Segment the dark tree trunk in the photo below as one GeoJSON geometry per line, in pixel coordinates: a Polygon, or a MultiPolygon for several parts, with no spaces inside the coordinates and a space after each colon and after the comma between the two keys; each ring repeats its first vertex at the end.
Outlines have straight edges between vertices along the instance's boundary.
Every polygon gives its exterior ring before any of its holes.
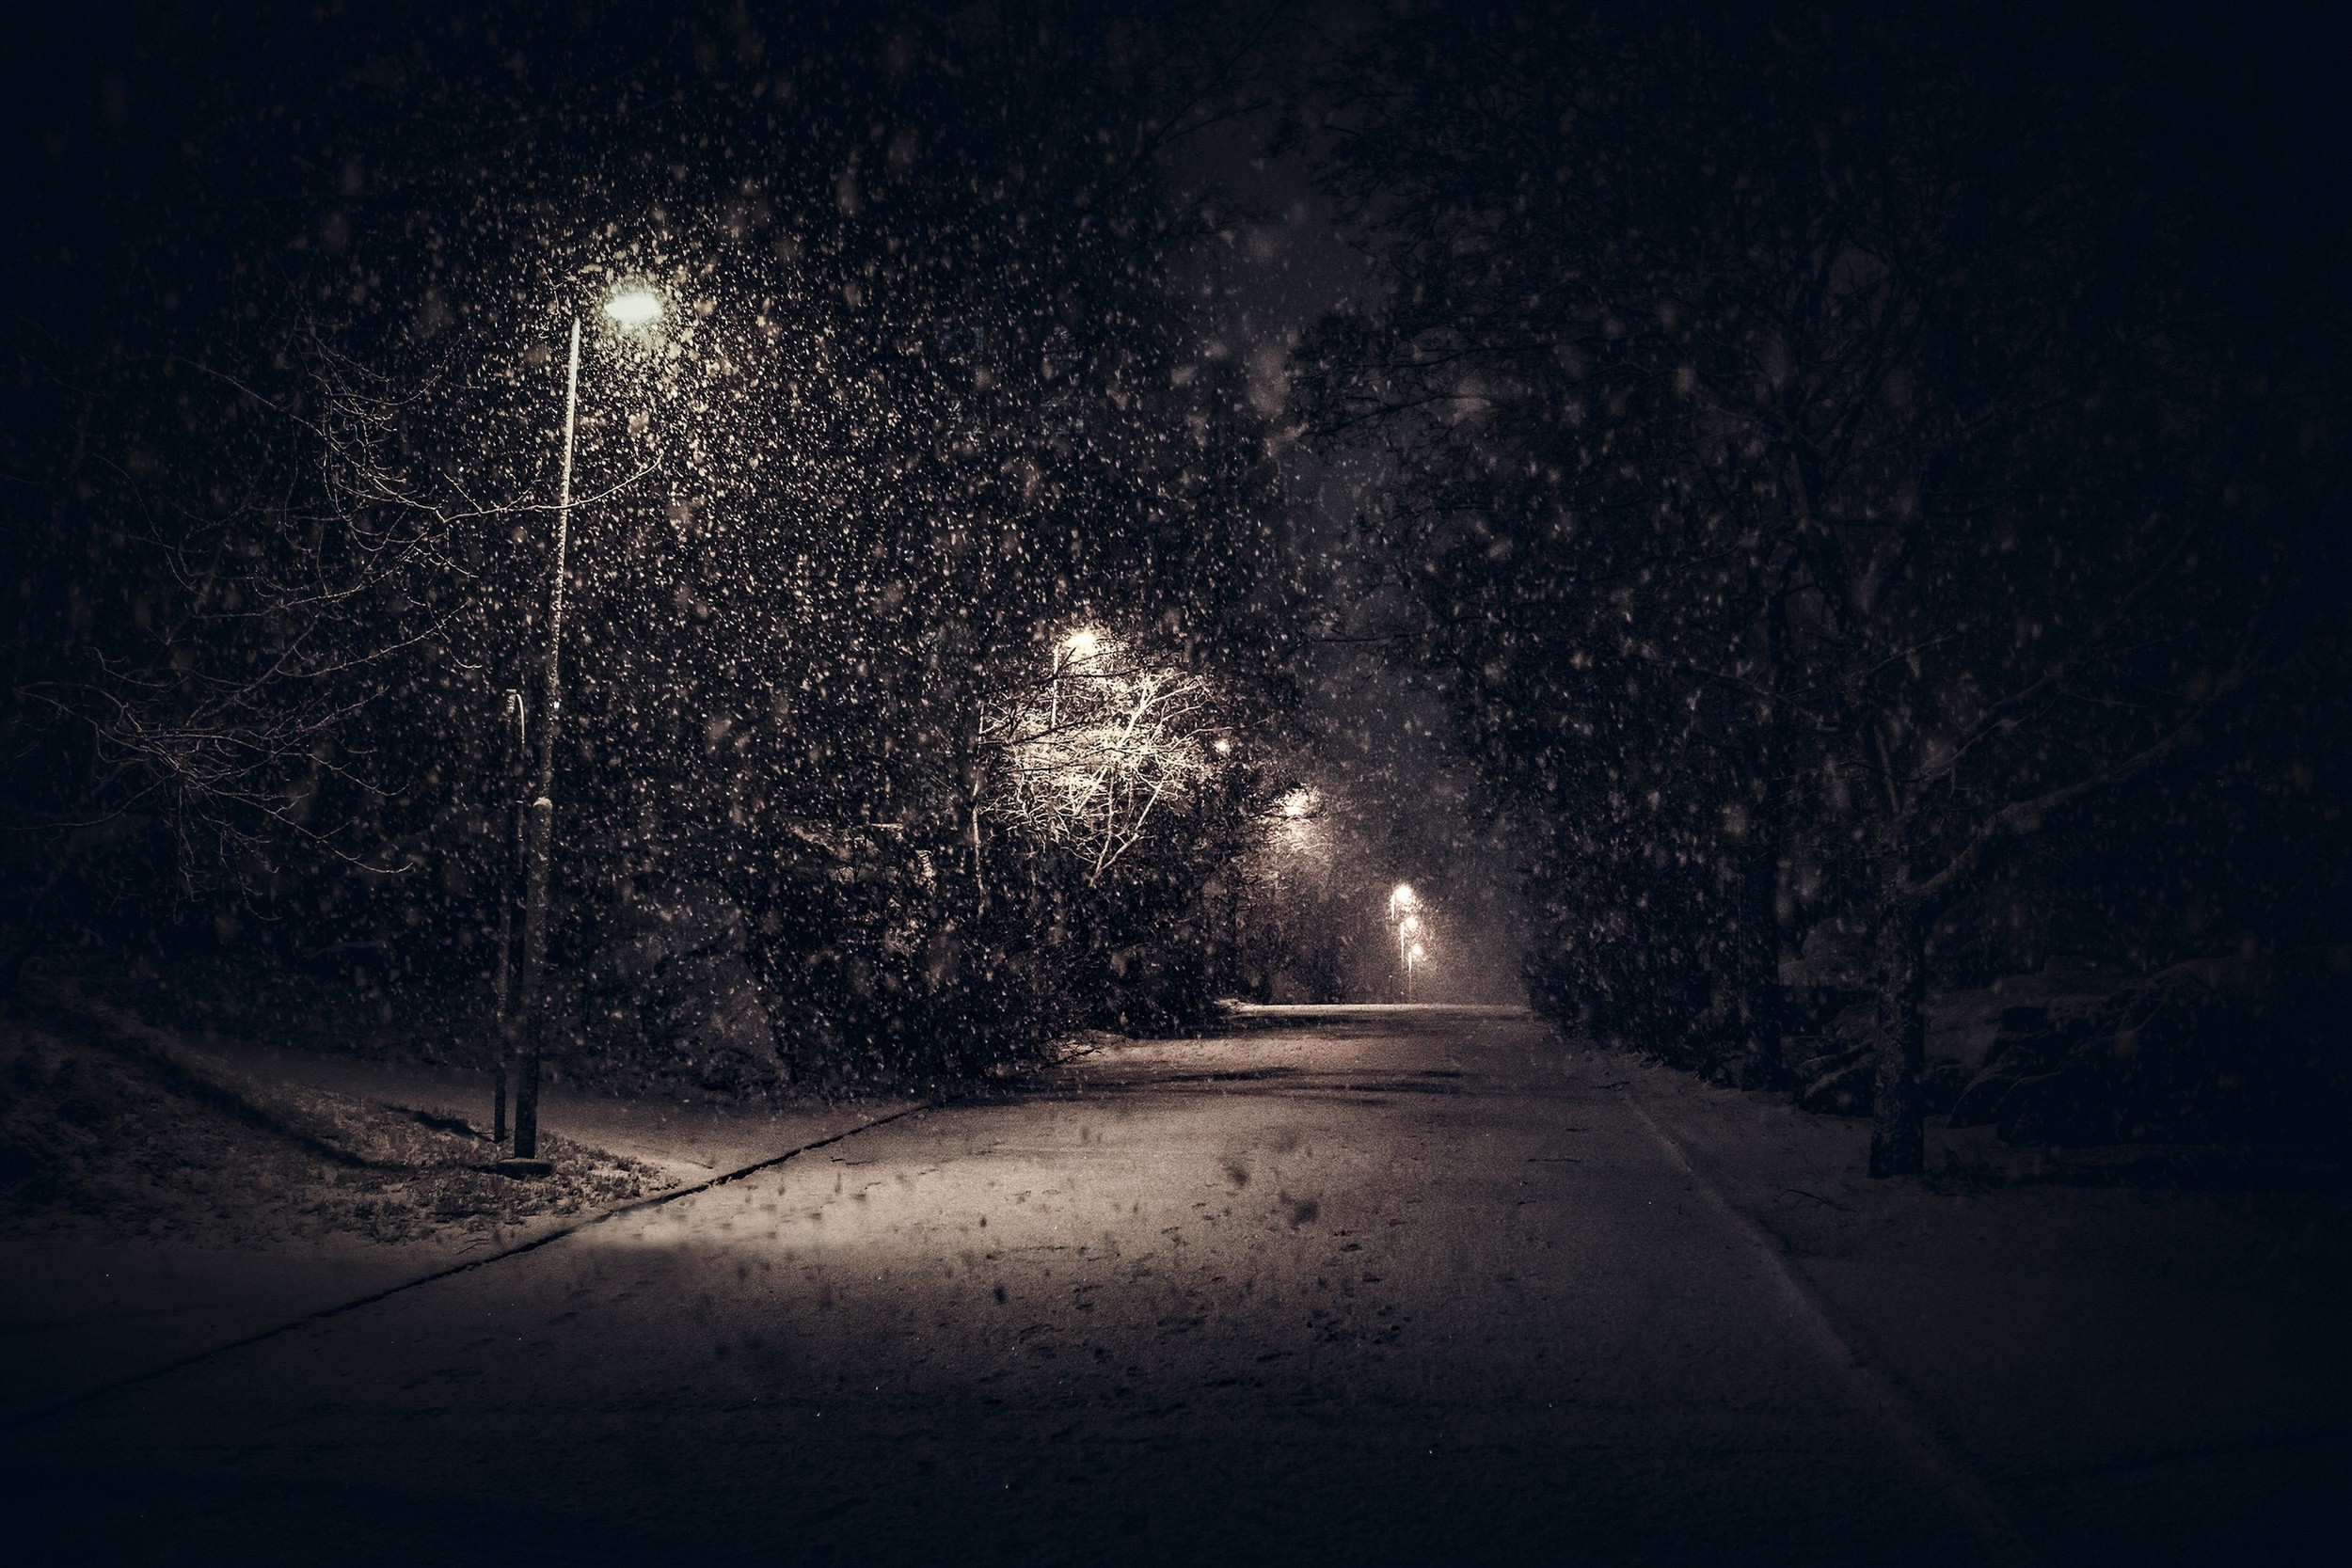
{"type": "Polygon", "coordinates": [[[1879,999],[1878,1004],[1879,1042],[1874,1088],[1874,1118],[1868,1170],[1872,1178],[1917,1175],[1924,1169],[1924,1129],[1919,1080],[1924,1059],[1925,920],[1905,896],[1891,897],[1878,932],[1879,999]]]}
{"type": "Polygon", "coordinates": [[[26,903],[19,928],[5,951],[0,951],[0,995],[13,996],[18,990],[24,966],[39,949],[47,929],[48,915],[66,881],[72,858],[61,854],[40,887],[26,903]]]}
{"type": "Polygon", "coordinates": [[[1744,1087],[1772,1087],[1782,1077],[1782,1013],[1779,968],[1780,948],[1777,913],[1781,824],[1770,802],[1759,806],[1742,859],[1736,958],[1740,1059],[1737,1066],[1738,1080],[1744,1087]]]}

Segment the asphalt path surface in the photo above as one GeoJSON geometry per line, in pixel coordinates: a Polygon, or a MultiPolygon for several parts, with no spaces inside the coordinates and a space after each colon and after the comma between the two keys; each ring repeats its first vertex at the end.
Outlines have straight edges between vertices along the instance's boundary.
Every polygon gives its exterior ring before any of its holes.
{"type": "Polygon", "coordinates": [[[1518,1014],[1425,1008],[1337,1010],[1218,1039],[1105,1051],[1020,1091],[908,1115],[707,1191],[612,1218],[552,1243],[207,1359],[8,1433],[4,1456],[42,1560],[270,1562],[694,1561],[1977,1563],[2031,1557],[1989,1498],[1809,1307],[1804,1290],[1603,1069],[1518,1014]]]}

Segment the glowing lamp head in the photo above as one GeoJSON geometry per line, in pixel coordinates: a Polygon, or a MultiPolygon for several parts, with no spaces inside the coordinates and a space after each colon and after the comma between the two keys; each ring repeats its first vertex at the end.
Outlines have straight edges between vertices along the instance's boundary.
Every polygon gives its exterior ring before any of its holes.
{"type": "Polygon", "coordinates": [[[1232,743],[1229,738],[1220,737],[1214,742],[1214,749],[1219,756],[1226,756],[1231,754],[1232,748],[1232,743]]]}
{"type": "Polygon", "coordinates": [[[1065,639],[1064,645],[1071,657],[1074,659],[1091,657],[1100,647],[1100,637],[1095,631],[1083,629],[1073,633],[1065,639]]]}
{"type": "Polygon", "coordinates": [[[663,309],[662,298],[651,288],[642,284],[628,284],[615,291],[603,307],[604,314],[616,325],[631,329],[648,326],[661,316],[663,309]]]}
{"type": "Polygon", "coordinates": [[[1408,913],[1404,919],[1400,927],[1403,934],[1408,938],[1416,936],[1423,927],[1418,915],[1408,913]]]}
{"type": "Polygon", "coordinates": [[[1389,900],[1391,914],[1411,911],[1416,906],[1417,896],[1409,884],[1399,883],[1392,892],[1389,900]]]}
{"type": "Polygon", "coordinates": [[[1408,958],[1411,962],[1418,963],[1427,956],[1424,946],[1417,942],[1409,949],[1408,958]]]}

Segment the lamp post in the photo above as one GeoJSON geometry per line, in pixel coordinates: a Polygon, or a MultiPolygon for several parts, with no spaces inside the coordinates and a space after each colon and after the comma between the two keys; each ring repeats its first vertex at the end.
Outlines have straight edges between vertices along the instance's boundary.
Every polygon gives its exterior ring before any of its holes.
{"type": "Polygon", "coordinates": [[[1081,659],[1090,658],[1100,648],[1100,635],[1089,629],[1081,629],[1056,642],[1049,673],[1049,733],[1058,729],[1058,677],[1065,667],[1074,669],[1081,659]]]}
{"type": "Polygon", "coordinates": [[[1419,914],[1407,911],[1398,926],[1398,942],[1406,974],[1406,999],[1408,1003],[1412,1000],[1414,969],[1419,958],[1423,956],[1424,950],[1418,938],[1423,927],[1419,914]]]}
{"type": "MultiPolygon", "coordinates": [[[[549,613],[535,784],[530,804],[521,958],[513,1024],[519,1029],[519,1061],[514,1098],[514,1162],[539,1165],[537,1113],[540,1069],[551,1023],[543,994],[548,931],[556,748],[562,702],[561,657],[582,327],[576,314],[570,327],[564,445],[549,589],[549,613]]],[[[645,327],[661,315],[661,300],[652,290],[640,285],[621,288],[605,302],[604,314],[624,327],[645,327]]]]}
{"type": "Polygon", "coordinates": [[[1394,924],[1400,957],[1405,965],[1406,981],[1406,990],[1407,1003],[1411,998],[1413,963],[1419,949],[1413,939],[1422,927],[1417,911],[1420,900],[1410,884],[1399,882],[1389,895],[1387,907],[1388,919],[1394,924]]]}

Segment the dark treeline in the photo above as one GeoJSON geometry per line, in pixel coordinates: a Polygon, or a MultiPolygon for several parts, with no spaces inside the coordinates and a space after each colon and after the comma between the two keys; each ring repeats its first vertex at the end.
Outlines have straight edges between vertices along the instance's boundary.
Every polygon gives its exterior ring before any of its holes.
{"type": "MultiPolygon", "coordinates": [[[[1254,13],[1032,5],[961,8],[100,8],[13,94],[7,467],[6,964],[189,963],[310,980],[478,1038],[511,977],[522,801],[534,786],[571,330],[581,327],[555,840],[554,967],[589,1057],[652,1057],[712,1084],[802,1069],[836,1077],[973,1067],[1072,1022],[1197,1016],[1218,989],[1346,990],[1381,856],[1339,865],[1345,790],[1307,791],[1279,676],[1312,610],[1252,388],[1184,309],[1220,230],[1168,187],[1169,150],[1239,107],[1288,35],[1254,13]],[[616,289],[658,296],[658,322],[609,318],[616,289]]],[[[1564,1024],[1877,1116],[1876,1168],[1916,1169],[1928,1106],[2078,1139],[2319,1128],[2346,1083],[2334,1012],[2352,958],[2344,835],[2346,180],[2327,40],[2254,14],[2196,21],[1997,7],[1394,9],[1316,46],[1293,131],[1374,273],[1290,367],[1307,437],[1369,454],[1381,495],[1333,581],[1385,571],[1496,806],[1530,835],[1531,995],[1564,1024]],[[2137,977],[2099,1002],[2019,1009],[1965,1085],[1927,1051],[1937,997],[2078,962],[2137,977]]]]}
{"type": "Polygon", "coordinates": [[[147,8],[57,42],[56,74],[21,94],[8,413],[9,966],[90,942],[168,957],[222,950],[439,1008],[462,1029],[487,1018],[512,924],[518,801],[537,740],[569,332],[583,324],[557,808],[555,956],[589,1024],[671,1037],[711,1081],[756,1078],[780,1015],[804,1067],[837,1074],[968,1067],[1075,1020],[1197,1009],[1214,976],[1199,889],[1243,847],[1264,803],[1249,737],[1274,709],[1286,574],[1259,434],[1228,368],[1196,361],[1168,276],[1194,227],[1158,178],[1162,150],[1222,101],[1229,43],[1216,29],[1041,4],[935,15],[872,8],[588,7],[147,8]],[[629,331],[599,309],[623,285],[658,293],[662,320],[629,331]],[[1095,756],[1106,714],[1157,750],[1095,756]],[[1089,800],[1036,787],[1057,766],[1100,786],[1089,800]]]}
{"type": "MultiPolygon", "coordinates": [[[[1561,1019],[1758,1084],[1786,1080],[1829,1014],[1869,997],[1875,1170],[1917,1170],[1929,992],[2086,953],[2145,971],[2227,956],[2341,991],[2346,957],[2345,727],[2346,146],[2324,40],[2246,12],[2179,26],[2134,8],[1965,7],[1746,9],[1424,8],[1360,36],[1306,101],[1301,139],[1379,271],[1372,302],[1326,324],[1301,369],[1306,411],[1324,440],[1381,450],[1398,483],[1369,528],[1386,550],[1486,777],[1535,830],[1534,997],[1561,1019]]],[[[2266,1094],[2288,1124],[2325,1126],[2346,1078],[2339,1022],[2264,1037],[2274,1060],[2214,1066],[2182,1094],[2266,1094]]],[[[2142,1037],[2109,1021],[2108,1084],[2142,1037]]]]}

